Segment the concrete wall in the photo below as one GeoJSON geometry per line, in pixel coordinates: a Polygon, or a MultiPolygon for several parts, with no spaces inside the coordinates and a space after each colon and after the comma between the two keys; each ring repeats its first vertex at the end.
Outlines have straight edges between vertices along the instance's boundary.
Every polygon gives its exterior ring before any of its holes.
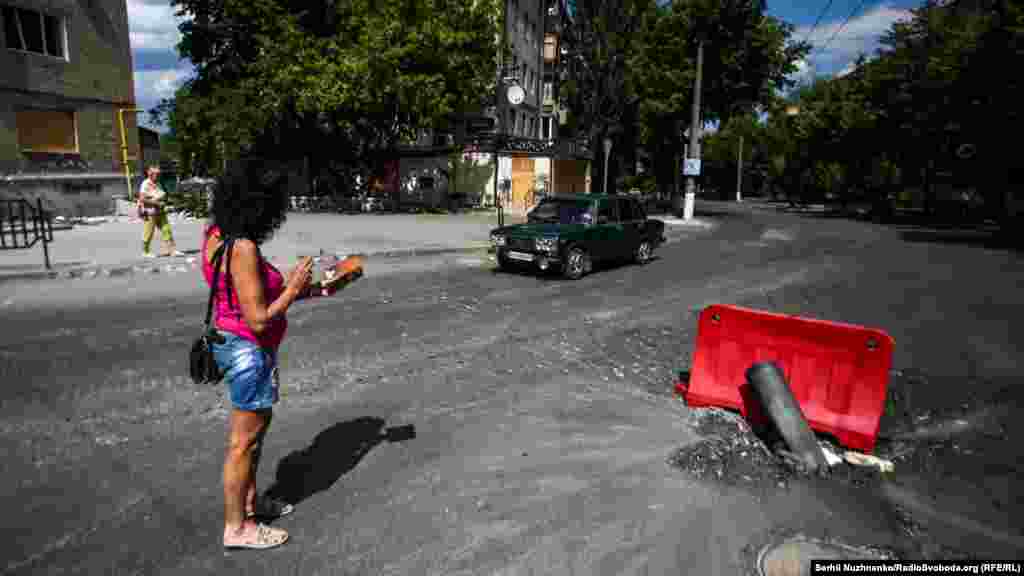
{"type": "Polygon", "coordinates": [[[12,180],[8,179],[0,180],[0,198],[8,199],[23,198],[27,200],[34,206],[37,198],[41,198],[44,208],[55,216],[74,217],[87,217],[109,215],[114,211],[114,197],[124,193],[126,186],[124,178],[114,172],[104,175],[97,174],[72,178],[50,179],[37,178],[12,180]]]}

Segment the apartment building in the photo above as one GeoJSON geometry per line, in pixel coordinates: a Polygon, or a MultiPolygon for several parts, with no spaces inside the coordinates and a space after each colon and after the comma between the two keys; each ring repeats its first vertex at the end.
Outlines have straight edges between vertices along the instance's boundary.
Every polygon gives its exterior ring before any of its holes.
{"type": "MultiPolygon", "coordinates": [[[[510,53],[503,58],[507,78],[521,85],[526,95],[522,103],[511,106],[502,95],[498,98],[499,110],[498,116],[504,120],[504,133],[543,141],[565,143],[559,128],[566,118],[559,104],[559,88],[567,72],[562,54],[566,37],[565,31],[572,26],[573,8],[564,0],[508,0],[506,16],[506,38],[510,46],[510,53]]],[[[492,183],[485,194],[513,212],[522,212],[530,209],[543,195],[555,192],[586,192],[589,188],[586,183],[589,162],[575,154],[567,154],[568,148],[556,147],[543,154],[516,153],[499,157],[498,169],[499,199],[495,197],[492,183]]]]}
{"type": "Polygon", "coordinates": [[[44,204],[57,214],[68,216],[87,216],[107,214],[113,209],[115,196],[127,192],[121,146],[127,145],[132,165],[139,156],[135,114],[130,112],[135,102],[126,0],[0,0],[0,111],[0,197],[43,198],[44,204]],[[123,132],[119,117],[124,116],[123,132]]]}
{"type": "MultiPolygon", "coordinates": [[[[504,134],[518,138],[551,141],[560,140],[559,125],[564,123],[565,115],[558,103],[558,90],[567,72],[561,52],[562,33],[572,24],[573,7],[565,0],[505,0],[504,17],[504,37],[509,49],[498,58],[503,82],[495,96],[495,107],[482,111],[498,120],[497,128],[504,134]],[[506,90],[515,83],[526,93],[522,102],[512,105],[506,98],[506,90]]],[[[497,171],[498,195],[494,194],[494,178],[487,178],[482,190],[459,189],[459,193],[488,205],[500,203],[513,213],[527,210],[544,194],[552,192],[583,192],[589,189],[586,183],[589,162],[574,152],[559,148],[542,154],[521,152],[499,154],[497,171]]],[[[403,201],[439,204],[449,193],[449,183],[444,175],[447,170],[447,146],[452,143],[452,134],[435,134],[425,130],[415,145],[402,149],[401,156],[390,170],[394,174],[381,180],[393,183],[383,187],[387,192],[396,186],[403,201]]],[[[463,160],[479,167],[494,161],[491,152],[465,153],[463,160]]]]}
{"type": "Polygon", "coordinates": [[[506,37],[511,49],[504,62],[510,75],[524,90],[526,95],[524,101],[517,106],[506,106],[505,134],[534,138],[539,137],[541,94],[543,71],[542,53],[547,4],[547,0],[508,0],[506,15],[506,37]]]}
{"type": "MultiPolygon", "coordinates": [[[[561,140],[568,145],[560,128],[566,121],[567,110],[561,103],[561,87],[568,80],[571,71],[567,61],[573,50],[571,29],[575,24],[575,2],[570,0],[549,0],[544,40],[543,69],[543,81],[541,89],[541,111],[540,138],[553,141],[561,140]]],[[[579,193],[589,191],[588,179],[589,163],[581,160],[576,154],[566,154],[563,148],[551,157],[547,184],[549,189],[565,193],[579,193]]]]}

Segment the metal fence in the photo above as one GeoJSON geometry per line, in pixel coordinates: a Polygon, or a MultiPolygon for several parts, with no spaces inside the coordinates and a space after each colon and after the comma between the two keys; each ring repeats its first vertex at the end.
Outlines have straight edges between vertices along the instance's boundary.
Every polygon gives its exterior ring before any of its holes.
{"type": "Polygon", "coordinates": [[[37,199],[35,205],[22,198],[16,199],[0,199],[0,250],[28,249],[41,241],[43,245],[44,263],[48,270],[52,268],[49,256],[48,244],[53,241],[52,216],[49,212],[43,209],[42,199],[37,199]]]}

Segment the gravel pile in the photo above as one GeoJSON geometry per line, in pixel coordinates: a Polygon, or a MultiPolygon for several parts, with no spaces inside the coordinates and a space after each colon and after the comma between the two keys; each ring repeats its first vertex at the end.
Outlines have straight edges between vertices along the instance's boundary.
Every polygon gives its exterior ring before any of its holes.
{"type": "MultiPolygon", "coordinates": [[[[735,486],[784,486],[793,479],[807,476],[806,472],[780,453],[786,450],[780,439],[768,433],[759,437],[740,415],[718,408],[694,409],[692,415],[695,431],[703,437],[700,441],[677,450],[669,459],[670,465],[702,480],[712,480],[735,486]]],[[[824,472],[829,478],[859,487],[874,485],[881,480],[878,469],[841,463],[824,472]]],[[[822,440],[819,445],[839,455],[847,450],[835,443],[822,440]]]]}
{"type": "Polygon", "coordinates": [[[704,438],[696,443],[681,448],[672,455],[669,461],[672,466],[702,480],[713,480],[733,485],[785,484],[796,474],[796,470],[787,464],[784,459],[771,452],[762,440],[754,433],[741,416],[721,409],[694,409],[693,414],[695,429],[704,438]]]}

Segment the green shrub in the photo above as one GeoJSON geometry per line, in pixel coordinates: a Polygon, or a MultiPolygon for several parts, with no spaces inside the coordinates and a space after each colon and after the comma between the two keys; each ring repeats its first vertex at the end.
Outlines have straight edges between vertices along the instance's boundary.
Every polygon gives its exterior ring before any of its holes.
{"type": "Polygon", "coordinates": [[[212,192],[212,186],[197,184],[183,184],[176,187],[175,191],[167,193],[166,204],[168,212],[181,213],[199,219],[206,219],[209,215],[209,196],[212,192]]]}

